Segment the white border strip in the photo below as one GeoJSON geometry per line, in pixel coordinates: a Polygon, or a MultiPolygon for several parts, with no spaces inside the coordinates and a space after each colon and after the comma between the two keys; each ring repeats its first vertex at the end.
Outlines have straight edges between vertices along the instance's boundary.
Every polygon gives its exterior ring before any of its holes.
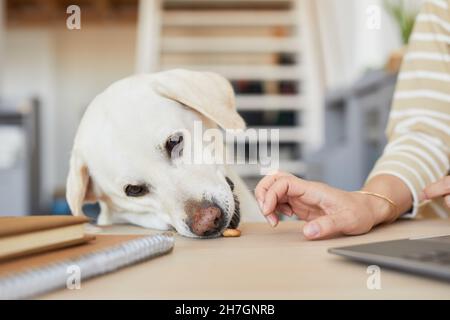
{"type": "Polygon", "coordinates": [[[399,78],[403,80],[420,79],[434,80],[441,81],[450,82],[450,74],[446,73],[436,72],[427,71],[423,70],[418,70],[416,71],[411,71],[407,72],[405,71],[400,73],[399,78]]]}
{"type": "Polygon", "coordinates": [[[443,62],[450,62],[450,56],[449,54],[445,54],[438,52],[437,52],[415,51],[417,52],[410,52],[406,54],[405,59],[406,61],[419,60],[427,60],[443,62]]]}
{"type": "Polygon", "coordinates": [[[438,91],[430,90],[411,90],[407,91],[399,91],[395,94],[394,98],[397,99],[408,99],[423,98],[427,98],[446,102],[450,102],[450,95],[442,93],[438,91]]]}
{"type": "Polygon", "coordinates": [[[445,1],[439,0],[427,0],[426,2],[441,8],[444,9],[448,9],[448,5],[445,1]]]}
{"type": "Polygon", "coordinates": [[[416,21],[425,22],[430,22],[434,23],[438,25],[444,29],[448,32],[450,32],[450,23],[433,14],[428,14],[422,13],[417,16],[416,21]]]}
{"type": "Polygon", "coordinates": [[[424,33],[413,33],[411,36],[411,40],[418,41],[430,42],[434,41],[439,42],[443,42],[449,44],[450,44],[450,36],[444,35],[444,34],[424,33]]]}

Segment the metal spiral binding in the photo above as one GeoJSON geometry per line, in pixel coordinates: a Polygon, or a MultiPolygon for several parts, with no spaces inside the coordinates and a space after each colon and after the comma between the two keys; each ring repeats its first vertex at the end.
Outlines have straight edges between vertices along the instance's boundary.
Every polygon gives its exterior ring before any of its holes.
{"type": "Polygon", "coordinates": [[[32,297],[60,288],[65,287],[69,276],[68,272],[68,268],[74,265],[79,267],[81,271],[81,280],[85,280],[103,274],[111,272],[132,264],[161,255],[170,251],[174,245],[174,239],[172,235],[168,233],[164,233],[131,240],[116,246],[81,256],[75,259],[69,259],[57,263],[53,263],[47,266],[35,268],[23,272],[12,274],[0,279],[0,299],[23,299],[32,297]]]}

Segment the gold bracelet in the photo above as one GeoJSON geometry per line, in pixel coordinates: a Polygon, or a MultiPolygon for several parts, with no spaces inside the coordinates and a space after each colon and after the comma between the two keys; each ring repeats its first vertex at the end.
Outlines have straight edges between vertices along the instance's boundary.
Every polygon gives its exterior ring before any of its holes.
{"type": "Polygon", "coordinates": [[[394,210],[394,214],[396,215],[398,211],[398,208],[395,202],[389,198],[383,195],[376,193],[367,191],[363,191],[359,190],[361,191],[354,191],[357,193],[368,195],[370,195],[378,198],[383,199],[389,203],[393,208],[394,210]]]}

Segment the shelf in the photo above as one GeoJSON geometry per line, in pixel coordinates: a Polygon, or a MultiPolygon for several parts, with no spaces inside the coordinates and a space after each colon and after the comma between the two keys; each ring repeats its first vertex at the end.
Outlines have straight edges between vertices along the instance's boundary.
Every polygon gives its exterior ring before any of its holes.
{"type": "Polygon", "coordinates": [[[280,54],[274,53],[250,53],[246,54],[240,53],[219,53],[215,54],[201,53],[190,54],[178,53],[166,53],[161,55],[160,60],[161,65],[166,67],[170,65],[180,67],[196,65],[209,65],[220,66],[231,65],[245,68],[257,65],[259,66],[264,65],[272,66],[280,63],[280,54]]]}
{"type": "MultiPolygon", "coordinates": [[[[300,143],[304,141],[305,139],[305,129],[301,127],[295,126],[297,127],[264,127],[260,126],[262,127],[249,127],[246,129],[265,129],[269,131],[268,134],[269,139],[270,137],[270,131],[271,129],[275,129],[279,130],[279,142],[284,143],[290,143],[288,142],[296,143],[300,143]]],[[[234,144],[235,140],[228,142],[228,144],[234,144]]]]}
{"type": "Polygon", "coordinates": [[[138,4],[138,0],[84,0],[78,3],[68,0],[7,0],[5,8],[6,10],[6,19],[7,25],[11,27],[30,26],[36,26],[40,27],[51,26],[55,26],[65,22],[68,16],[66,10],[70,5],[75,4],[79,5],[82,11],[82,23],[94,24],[97,23],[109,23],[113,24],[122,23],[135,23],[137,18],[138,4]]]}
{"type": "Polygon", "coordinates": [[[257,53],[264,52],[294,53],[300,51],[300,45],[297,38],[278,38],[256,37],[236,37],[232,38],[202,37],[166,37],[162,39],[161,48],[162,52],[182,52],[187,53],[206,52],[210,53],[233,52],[257,53]]]}
{"type": "MultiPolygon", "coordinates": [[[[299,114],[307,110],[307,99],[310,91],[306,74],[308,68],[304,64],[304,39],[301,33],[304,29],[303,22],[299,13],[297,2],[302,0],[164,0],[161,21],[158,62],[160,70],[183,68],[191,70],[216,72],[231,81],[236,91],[236,105],[239,112],[248,112],[249,120],[252,112],[259,113],[252,121],[253,129],[277,129],[279,134],[279,142],[283,144],[280,149],[280,155],[284,160],[281,164],[281,169],[301,175],[305,172],[305,164],[300,161],[301,154],[297,151],[311,138],[310,126],[302,126],[302,121],[296,121],[299,114]],[[289,123],[293,126],[270,127],[279,123],[274,121],[279,111],[288,111],[281,114],[280,123],[289,123]],[[286,152],[291,146],[293,150],[286,152]]],[[[239,165],[234,167],[244,177],[260,177],[258,165],[239,165]]],[[[227,143],[228,147],[236,143],[235,139],[227,143]]],[[[257,135],[256,139],[264,139],[257,135]]],[[[149,34],[146,39],[152,39],[149,34]]]]}
{"type": "Polygon", "coordinates": [[[165,0],[163,6],[165,10],[178,10],[182,9],[205,10],[228,10],[232,9],[247,10],[269,10],[273,11],[282,10],[289,10],[291,7],[291,0],[165,0]]]}
{"type": "Polygon", "coordinates": [[[244,111],[273,110],[300,110],[305,109],[304,101],[304,97],[300,95],[241,95],[237,94],[236,97],[236,101],[237,109],[244,111]]]}
{"type": "MultiPolygon", "coordinates": [[[[305,163],[298,161],[280,161],[279,168],[280,171],[284,171],[292,173],[296,175],[304,175],[307,169],[305,163]]],[[[230,165],[230,167],[234,169],[241,177],[262,177],[259,166],[257,165],[245,164],[247,165],[230,165]]]]}
{"type": "MultiPolygon", "coordinates": [[[[301,69],[296,66],[282,66],[258,65],[250,66],[228,65],[183,65],[183,68],[200,71],[210,71],[218,73],[230,80],[267,80],[271,81],[286,80],[297,80],[301,77],[302,73],[301,69]]],[[[177,65],[166,65],[161,68],[164,70],[176,68],[179,66],[177,65]]]]}
{"type": "Polygon", "coordinates": [[[267,11],[252,11],[248,10],[244,11],[238,10],[228,10],[224,11],[212,10],[193,11],[187,10],[179,10],[174,12],[166,11],[163,15],[163,26],[177,26],[181,27],[188,26],[204,27],[213,26],[237,26],[241,27],[250,26],[292,26],[296,24],[296,16],[289,12],[267,11]]]}
{"type": "Polygon", "coordinates": [[[278,127],[274,128],[268,127],[254,127],[257,129],[278,129],[279,131],[279,141],[284,143],[288,142],[299,143],[304,141],[305,139],[305,129],[297,126],[298,127],[278,127]]]}

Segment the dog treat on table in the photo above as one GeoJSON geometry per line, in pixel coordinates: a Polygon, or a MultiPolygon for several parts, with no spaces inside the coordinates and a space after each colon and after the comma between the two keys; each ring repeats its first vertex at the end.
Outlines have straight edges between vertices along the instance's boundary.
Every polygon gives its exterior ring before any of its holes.
{"type": "Polygon", "coordinates": [[[240,237],[241,233],[242,232],[238,229],[225,229],[223,233],[221,234],[225,237],[240,237]]]}

